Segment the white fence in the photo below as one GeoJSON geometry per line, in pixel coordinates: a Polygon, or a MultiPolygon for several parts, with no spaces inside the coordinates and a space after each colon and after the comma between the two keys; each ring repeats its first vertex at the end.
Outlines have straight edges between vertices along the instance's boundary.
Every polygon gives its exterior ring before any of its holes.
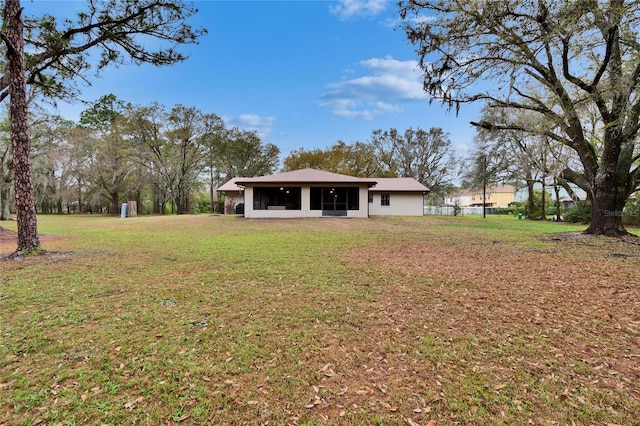
{"type": "MultiPolygon", "coordinates": [[[[454,207],[436,206],[424,206],[424,215],[454,215],[454,207]]],[[[482,207],[461,207],[457,215],[482,215],[482,207]]],[[[486,214],[497,214],[499,209],[491,207],[485,207],[486,214]]]]}

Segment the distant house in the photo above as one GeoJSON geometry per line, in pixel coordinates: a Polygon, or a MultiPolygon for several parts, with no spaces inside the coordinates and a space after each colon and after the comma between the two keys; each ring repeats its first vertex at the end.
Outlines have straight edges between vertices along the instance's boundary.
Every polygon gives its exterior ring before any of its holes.
{"type": "Polygon", "coordinates": [[[225,195],[225,200],[229,195],[235,204],[244,203],[244,216],[250,218],[281,218],[338,216],[356,218],[365,218],[371,215],[423,215],[424,194],[429,193],[427,188],[411,178],[360,178],[312,169],[304,169],[272,175],[249,178],[234,178],[217,189],[225,195]]]}
{"type": "MultiPolygon", "coordinates": [[[[567,208],[574,206],[574,200],[564,187],[560,186],[558,195],[562,204],[567,208]]],[[[575,197],[579,200],[584,201],[587,199],[587,195],[585,191],[573,183],[569,183],[568,186],[575,197]]],[[[526,202],[528,198],[528,189],[525,185],[517,191],[515,197],[515,202],[526,202]]],[[[555,200],[555,192],[552,183],[546,183],[545,188],[549,200],[555,200]]],[[[534,191],[542,191],[542,186],[538,181],[534,185],[534,191]]]]}
{"type": "Polygon", "coordinates": [[[471,189],[464,189],[448,195],[446,196],[444,201],[444,205],[450,207],[457,205],[461,207],[465,207],[470,206],[471,202],[471,189]]]}
{"type": "Polygon", "coordinates": [[[511,203],[515,200],[516,187],[512,185],[498,185],[496,186],[488,186],[484,192],[486,195],[486,199],[484,199],[483,192],[483,188],[475,188],[463,190],[450,195],[445,198],[445,205],[452,206],[457,205],[461,207],[483,207],[504,208],[508,208],[511,203]]]}

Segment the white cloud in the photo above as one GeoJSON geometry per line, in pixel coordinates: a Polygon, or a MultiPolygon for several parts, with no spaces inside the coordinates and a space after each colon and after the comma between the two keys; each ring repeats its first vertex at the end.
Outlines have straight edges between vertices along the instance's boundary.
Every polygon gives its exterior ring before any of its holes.
{"type": "Polygon", "coordinates": [[[269,116],[264,117],[256,114],[241,114],[236,117],[226,118],[224,119],[226,123],[244,130],[255,131],[261,139],[267,138],[272,132],[274,124],[276,120],[275,117],[269,116]]]}
{"type": "Polygon", "coordinates": [[[384,58],[373,58],[361,61],[359,65],[366,69],[368,75],[360,76],[335,83],[327,84],[327,92],[323,96],[319,106],[330,108],[334,114],[344,117],[353,118],[372,119],[383,113],[401,111],[401,103],[420,101],[427,99],[427,95],[423,90],[421,82],[421,72],[415,60],[401,61],[389,57],[384,58]]]}
{"type": "Polygon", "coordinates": [[[329,7],[330,12],[340,17],[341,19],[346,20],[358,16],[376,16],[385,10],[390,1],[388,0],[338,0],[337,4],[329,7]]]}

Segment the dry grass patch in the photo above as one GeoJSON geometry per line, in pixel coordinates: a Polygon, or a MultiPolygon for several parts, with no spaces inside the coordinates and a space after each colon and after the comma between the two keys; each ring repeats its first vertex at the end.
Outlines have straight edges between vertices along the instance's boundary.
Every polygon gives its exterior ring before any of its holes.
{"type": "Polygon", "coordinates": [[[640,304],[639,300],[640,246],[604,238],[555,240],[538,232],[567,232],[573,228],[495,218],[483,222],[470,218],[396,218],[365,220],[245,220],[233,217],[192,216],[147,218],[121,221],[113,218],[40,218],[44,229],[62,237],[48,241],[44,248],[74,254],[54,263],[41,260],[49,255],[0,264],[0,424],[434,424],[633,424],[640,412],[640,304]]]}

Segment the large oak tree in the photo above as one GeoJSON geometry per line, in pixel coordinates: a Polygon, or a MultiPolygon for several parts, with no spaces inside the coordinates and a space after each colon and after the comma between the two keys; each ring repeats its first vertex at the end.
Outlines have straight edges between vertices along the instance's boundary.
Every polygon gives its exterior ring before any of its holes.
{"type": "Polygon", "coordinates": [[[199,36],[206,32],[202,29],[194,29],[185,21],[198,10],[181,0],[88,0],[84,9],[74,19],[68,18],[60,23],[51,15],[36,17],[23,16],[23,10],[19,0],[5,0],[3,10],[3,25],[0,34],[7,59],[4,75],[0,75],[0,102],[9,96],[11,107],[14,181],[18,224],[18,243],[17,254],[31,252],[39,248],[39,244],[29,150],[26,89],[27,85],[37,86],[44,95],[52,97],[73,97],[77,92],[70,83],[77,78],[86,79],[87,71],[93,67],[98,71],[107,66],[131,63],[136,64],[170,65],[187,59],[177,48],[183,44],[196,43],[199,36]]]}
{"type": "Polygon", "coordinates": [[[323,150],[317,148],[309,150],[302,148],[292,151],[283,161],[283,170],[288,171],[297,170],[305,168],[313,168],[330,172],[360,177],[371,177],[375,176],[380,177],[392,175],[386,165],[381,162],[376,152],[375,148],[372,144],[358,141],[350,145],[342,141],[338,141],[333,145],[323,150]]]}
{"type": "Polygon", "coordinates": [[[437,127],[433,127],[428,130],[408,128],[402,133],[393,128],[387,131],[377,130],[372,132],[372,144],[379,159],[391,171],[402,177],[412,177],[429,188],[431,195],[437,194],[438,199],[444,198],[446,191],[451,186],[458,161],[455,155],[448,133],[437,127]]]}
{"type": "Polygon", "coordinates": [[[470,2],[466,0],[435,1],[407,0],[399,4],[408,37],[416,46],[424,76],[424,88],[433,97],[455,108],[467,102],[485,101],[489,106],[501,110],[523,110],[540,117],[534,124],[478,122],[478,126],[500,130],[518,130],[551,138],[575,151],[580,160],[579,167],[566,167],[562,175],[586,191],[592,203],[592,218],[587,233],[613,235],[626,234],[620,215],[629,195],[639,188],[640,180],[640,145],[638,141],[640,125],[640,41],[638,35],[640,20],[640,2],[628,0],[612,0],[604,2],[593,0],[490,0],[470,2]],[[585,129],[590,125],[587,111],[597,111],[598,131],[593,135],[585,129]]]}

